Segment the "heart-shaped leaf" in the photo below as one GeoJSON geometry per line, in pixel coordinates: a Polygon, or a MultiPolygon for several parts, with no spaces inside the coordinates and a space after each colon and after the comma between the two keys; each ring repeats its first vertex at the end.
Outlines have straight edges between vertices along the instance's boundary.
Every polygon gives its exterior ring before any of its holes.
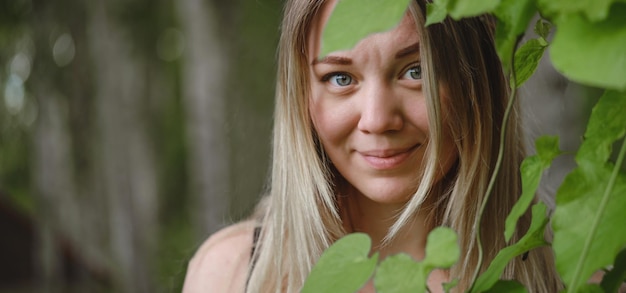
{"type": "Polygon", "coordinates": [[[356,45],[363,38],[371,34],[390,30],[398,24],[405,14],[408,6],[409,0],[344,0],[338,1],[323,31],[320,58],[325,56],[331,52],[350,49],[356,45]]]}
{"type": "Polygon", "coordinates": [[[338,292],[353,293],[363,286],[372,275],[376,267],[378,259],[378,254],[374,254],[371,258],[368,257],[371,247],[371,241],[367,234],[361,233],[354,233],[341,238],[325,251],[307,278],[302,290],[303,293],[331,292],[338,292]]]}
{"type": "Polygon", "coordinates": [[[626,90],[626,16],[626,4],[616,3],[607,18],[598,22],[592,22],[578,14],[566,15],[556,20],[557,29],[551,47],[551,57],[555,68],[568,78],[583,84],[614,89],[622,91],[626,90]]]}

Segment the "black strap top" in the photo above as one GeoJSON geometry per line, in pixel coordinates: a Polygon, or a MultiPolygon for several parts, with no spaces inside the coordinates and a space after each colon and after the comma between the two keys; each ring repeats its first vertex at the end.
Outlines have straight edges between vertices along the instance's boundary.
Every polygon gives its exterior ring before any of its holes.
{"type": "Polygon", "coordinates": [[[253,241],[251,251],[251,263],[249,273],[246,282],[246,289],[249,282],[252,271],[254,268],[256,261],[257,257],[255,257],[255,253],[257,246],[258,241],[260,236],[261,228],[262,227],[258,226],[254,228],[253,235],[253,241]]]}

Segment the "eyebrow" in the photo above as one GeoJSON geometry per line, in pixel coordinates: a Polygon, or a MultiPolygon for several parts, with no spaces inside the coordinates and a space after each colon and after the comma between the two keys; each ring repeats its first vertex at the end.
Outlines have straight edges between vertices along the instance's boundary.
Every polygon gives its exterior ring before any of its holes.
{"type": "Polygon", "coordinates": [[[334,56],[327,56],[321,59],[314,59],[311,65],[315,65],[321,63],[331,64],[344,65],[350,65],[352,64],[352,60],[350,58],[334,56]]]}
{"type": "Polygon", "coordinates": [[[405,48],[400,50],[396,53],[395,58],[398,59],[417,53],[421,52],[420,51],[419,43],[417,42],[405,48]]]}
{"type": "MultiPolygon", "coordinates": [[[[312,61],[311,65],[314,65],[322,63],[328,64],[345,65],[351,65],[352,61],[350,58],[337,56],[327,56],[321,59],[317,59],[317,58],[312,61]]],[[[398,59],[420,52],[419,43],[417,42],[400,50],[396,53],[395,58],[398,59]]]]}

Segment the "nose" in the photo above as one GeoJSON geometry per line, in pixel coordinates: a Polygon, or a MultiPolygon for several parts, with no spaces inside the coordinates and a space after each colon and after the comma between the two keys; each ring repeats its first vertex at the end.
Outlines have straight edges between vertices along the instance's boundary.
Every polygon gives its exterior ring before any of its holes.
{"type": "Polygon", "coordinates": [[[360,131],[367,133],[380,134],[392,131],[397,131],[402,129],[404,122],[402,111],[402,102],[400,98],[395,95],[393,89],[388,85],[383,82],[377,82],[361,89],[361,115],[357,126],[360,131]]]}

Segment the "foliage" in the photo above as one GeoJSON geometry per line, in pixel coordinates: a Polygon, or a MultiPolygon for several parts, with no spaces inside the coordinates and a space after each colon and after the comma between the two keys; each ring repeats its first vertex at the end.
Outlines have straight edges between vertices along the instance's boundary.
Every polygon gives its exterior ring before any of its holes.
{"type": "Polygon", "coordinates": [[[626,95],[608,90],[593,110],[585,135],[585,139],[576,157],[578,167],[568,175],[557,193],[557,206],[553,218],[553,227],[555,231],[553,246],[556,256],[557,269],[565,282],[572,288],[577,288],[585,283],[595,271],[611,264],[615,257],[626,244],[626,233],[615,233],[615,223],[626,223],[626,214],[623,209],[626,205],[626,174],[619,171],[626,149],[626,143],[622,143],[617,165],[608,162],[611,146],[614,141],[623,137],[626,132],[626,116],[623,112],[626,107],[626,95]]]}
{"type": "Polygon", "coordinates": [[[373,32],[385,31],[395,27],[404,14],[409,1],[405,0],[390,1],[368,0],[343,0],[335,8],[336,13],[333,13],[328,21],[328,28],[323,33],[320,58],[331,52],[346,48],[350,48],[357,44],[362,38],[373,32]],[[350,37],[346,38],[343,32],[346,28],[350,31],[350,37]],[[374,21],[362,21],[367,19],[376,20],[374,21]],[[368,9],[361,9],[366,6],[368,9]]]}
{"type": "Polygon", "coordinates": [[[426,254],[424,259],[420,262],[416,262],[409,256],[405,254],[400,254],[386,258],[378,267],[374,281],[374,285],[378,292],[396,293],[407,292],[425,292],[428,276],[435,268],[449,268],[457,262],[460,255],[460,250],[457,243],[457,236],[455,232],[448,228],[440,227],[435,229],[428,235],[426,247],[426,254]]]}
{"type": "Polygon", "coordinates": [[[353,292],[359,289],[371,276],[375,269],[379,254],[375,254],[369,259],[368,254],[371,248],[371,240],[366,234],[360,233],[355,233],[342,238],[329,248],[318,261],[319,265],[312,270],[308,278],[308,282],[303,286],[302,293],[315,292],[353,292]]]}
{"type": "Polygon", "coordinates": [[[543,170],[547,169],[550,165],[554,158],[560,154],[558,137],[542,137],[536,140],[536,148],[537,154],[526,158],[520,167],[522,175],[522,195],[512,209],[506,220],[505,231],[505,238],[508,242],[512,236],[518,220],[527,209],[531,202],[539,185],[543,170]]]}
{"type": "MultiPolygon", "coordinates": [[[[485,272],[475,279],[471,292],[527,292],[522,285],[514,281],[498,280],[508,262],[514,257],[541,245],[550,245],[556,256],[557,269],[566,287],[566,292],[615,292],[626,278],[626,234],[621,232],[619,225],[626,223],[626,215],[623,211],[626,206],[626,172],[620,169],[626,155],[626,114],[626,17],[626,0],[589,1],[585,0],[498,0],[480,1],[458,0],[436,0],[427,5],[427,25],[435,25],[449,17],[457,20],[486,13],[494,14],[498,19],[495,44],[504,69],[512,75],[512,92],[533,74],[545,50],[549,48],[555,68],[566,77],[581,84],[604,88],[605,92],[593,109],[582,144],[576,155],[577,168],[568,175],[557,192],[555,211],[550,219],[546,214],[546,206],[537,203],[532,209],[533,219],[528,233],[515,243],[501,250],[485,272]],[[518,43],[533,17],[538,14],[542,17],[534,24],[537,37],[518,47],[518,43]],[[600,284],[586,284],[593,273],[601,269],[608,270],[600,284]],[[544,238],[544,230],[550,220],[554,234],[554,242],[549,244],[544,238]],[[611,160],[614,145],[621,145],[615,160],[611,160]],[[548,43],[548,34],[554,28],[554,39],[548,43]]],[[[389,29],[391,23],[397,23],[403,14],[389,13],[372,18],[377,11],[397,11],[398,7],[406,4],[405,0],[377,1],[377,5],[360,5],[350,1],[339,1],[322,37],[326,48],[323,53],[350,48],[367,34],[389,29]],[[345,34],[346,29],[360,28],[358,34],[345,34]]],[[[380,263],[374,277],[375,286],[378,292],[426,292],[425,278],[433,267],[448,267],[452,264],[429,266],[430,252],[425,260],[417,263],[407,255],[390,256],[380,263]]],[[[519,218],[530,206],[543,172],[561,152],[558,137],[543,137],[536,140],[537,154],[526,158],[521,166],[523,193],[506,221],[505,239],[510,239],[519,218]]],[[[322,277],[316,273],[340,266],[341,258],[335,262],[328,259],[327,255],[342,255],[351,251],[352,247],[337,248],[342,239],[325,253],[315,267],[305,285],[308,290],[326,292],[320,288],[331,280],[338,282],[349,279],[350,272],[342,271],[342,278],[330,273],[322,277]]],[[[456,253],[459,248],[450,243],[452,236],[441,237],[441,228],[436,228],[428,240],[428,247],[439,247],[437,253],[456,253]]],[[[444,286],[446,292],[455,286],[453,282],[444,286]]],[[[359,236],[360,241],[370,241],[367,237],[359,236]]],[[[368,251],[360,251],[364,257],[368,251]]]]}
{"type": "Polygon", "coordinates": [[[538,203],[532,207],[532,220],[531,225],[528,231],[518,242],[499,251],[489,267],[477,280],[470,292],[480,292],[487,291],[495,285],[504,271],[506,264],[515,257],[533,249],[548,244],[544,238],[544,231],[548,221],[546,214],[546,206],[542,203],[538,203]]]}

